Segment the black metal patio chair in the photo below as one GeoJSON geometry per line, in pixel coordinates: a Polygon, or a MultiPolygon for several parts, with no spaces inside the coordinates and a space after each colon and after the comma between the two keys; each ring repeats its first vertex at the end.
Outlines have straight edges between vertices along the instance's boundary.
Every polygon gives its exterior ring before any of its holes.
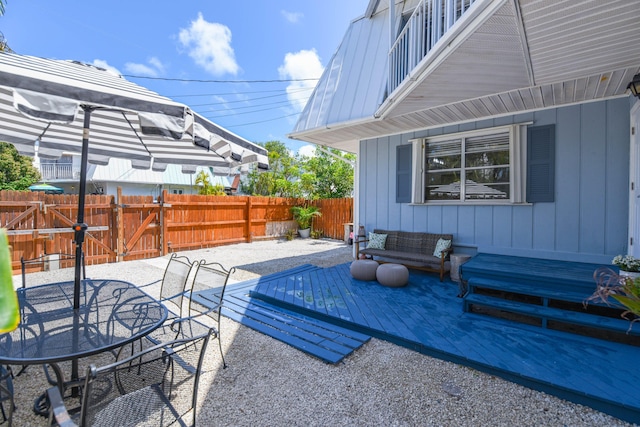
{"type": "Polygon", "coordinates": [[[201,334],[185,339],[181,339],[155,345],[133,354],[129,352],[130,346],[124,347],[116,362],[99,368],[94,365],[88,367],[82,392],[80,412],[73,414],[69,413],[65,407],[58,387],[51,387],[46,391],[50,404],[50,421],[52,425],[66,426],[132,426],[141,424],[159,426],[172,425],[195,426],[198,389],[204,356],[210,337],[215,335],[215,330],[210,329],[201,334]]]}
{"type": "Polygon", "coordinates": [[[215,262],[207,263],[204,259],[196,264],[196,271],[193,279],[189,301],[189,315],[207,315],[216,323],[218,331],[218,342],[223,364],[223,369],[227,367],[222,349],[220,337],[220,318],[224,295],[229,278],[235,271],[235,266],[227,270],[220,264],[215,262]]]}
{"type": "MultiPolygon", "coordinates": [[[[57,263],[57,268],[61,268],[64,265],[70,267],[74,265],[75,261],[75,254],[57,253],[52,253],[50,254],[45,254],[38,257],[27,259],[20,257],[21,265],[21,270],[22,288],[27,287],[27,272],[29,268],[37,265],[41,266],[43,271],[50,270],[57,263]]],[[[81,271],[83,280],[86,278],[86,269],[84,255],[83,253],[82,260],[82,266],[81,271]]]]}
{"type": "Polygon", "coordinates": [[[141,287],[146,287],[160,282],[160,300],[170,311],[170,318],[173,319],[183,317],[183,305],[184,299],[189,290],[187,287],[189,280],[190,274],[196,263],[191,261],[185,256],[180,256],[175,253],[172,253],[165,269],[162,279],[143,285],[141,287]]]}

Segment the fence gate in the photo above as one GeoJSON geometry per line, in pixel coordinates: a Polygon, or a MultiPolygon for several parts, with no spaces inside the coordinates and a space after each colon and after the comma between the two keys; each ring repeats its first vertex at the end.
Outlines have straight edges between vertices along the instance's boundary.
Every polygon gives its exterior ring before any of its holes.
{"type": "Polygon", "coordinates": [[[118,190],[117,217],[117,231],[118,259],[127,261],[157,257],[163,255],[161,249],[161,213],[162,205],[154,202],[152,196],[122,196],[118,190]]]}
{"type": "MultiPolygon", "coordinates": [[[[14,271],[20,269],[20,258],[30,259],[49,254],[75,254],[72,226],[77,221],[77,195],[50,195],[38,193],[2,191],[0,195],[0,225],[6,228],[12,250],[12,267],[14,271]]],[[[112,196],[87,196],[85,203],[85,221],[89,226],[85,238],[84,250],[85,254],[85,263],[92,264],[114,262],[116,253],[111,249],[112,243],[113,216],[111,212],[112,196]]],[[[74,264],[72,259],[61,261],[60,267],[70,267],[74,264]]],[[[31,269],[41,269],[47,264],[33,264],[31,269]]]]}

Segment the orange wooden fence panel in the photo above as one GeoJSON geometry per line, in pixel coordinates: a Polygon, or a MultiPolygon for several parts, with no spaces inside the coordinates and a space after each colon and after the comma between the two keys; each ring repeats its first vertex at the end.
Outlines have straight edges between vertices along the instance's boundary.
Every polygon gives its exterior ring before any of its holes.
{"type": "MultiPolygon", "coordinates": [[[[323,232],[323,236],[341,240],[344,236],[344,224],[353,221],[353,198],[309,201],[303,199],[239,196],[176,195],[164,191],[159,201],[155,203],[151,196],[127,196],[91,195],[86,195],[84,221],[89,226],[84,245],[86,264],[94,264],[157,257],[167,253],[263,239],[280,238],[287,229],[295,228],[290,207],[311,203],[319,207],[322,216],[314,218],[313,228],[323,232]]],[[[60,253],[75,254],[72,227],[77,219],[78,195],[50,195],[34,192],[0,191],[0,227],[7,228],[12,249],[12,266],[15,271],[20,269],[20,258],[31,259],[47,254],[60,253]]]]}
{"type": "Polygon", "coordinates": [[[338,199],[325,199],[314,201],[314,205],[318,207],[322,215],[313,219],[313,228],[316,230],[321,230],[324,237],[342,240],[344,237],[344,225],[353,222],[353,198],[342,198],[338,199]]]}

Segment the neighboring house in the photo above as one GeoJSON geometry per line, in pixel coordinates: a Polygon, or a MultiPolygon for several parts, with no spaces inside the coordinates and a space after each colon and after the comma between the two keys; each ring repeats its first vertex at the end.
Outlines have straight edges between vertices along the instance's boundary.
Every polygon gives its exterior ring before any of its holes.
{"type": "MultiPolygon", "coordinates": [[[[169,164],[164,172],[150,170],[132,169],[129,161],[124,159],[111,158],[108,165],[88,165],[87,178],[87,193],[116,195],[118,186],[122,188],[122,195],[151,195],[156,201],[165,188],[169,193],[180,194],[198,194],[199,185],[194,182],[199,171],[203,171],[208,175],[210,183],[223,185],[228,194],[231,194],[235,176],[222,176],[215,174],[207,167],[197,167],[195,174],[183,173],[180,165],[169,164]]],[[[77,194],[78,190],[80,167],[80,155],[64,155],[59,160],[43,160],[35,163],[41,172],[43,181],[64,189],[66,194],[77,194]]]]}
{"type": "Polygon", "coordinates": [[[628,252],[640,257],[640,172],[640,102],[627,91],[627,86],[640,71],[640,8],[635,0],[371,0],[363,16],[353,21],[289,137],[357,153],[355,221],[370,231],[374,228],[453,233],[456,251],[492,253],[609,264],[614,255],[628,252]]]}

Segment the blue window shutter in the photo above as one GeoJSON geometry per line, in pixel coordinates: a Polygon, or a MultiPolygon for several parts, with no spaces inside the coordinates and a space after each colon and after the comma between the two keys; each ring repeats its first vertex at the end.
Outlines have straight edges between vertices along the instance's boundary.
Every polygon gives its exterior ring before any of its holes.
{"type": "Polygon", "coordinates": [[[554,202],[555,190],[555,125],[548,125],[544,126],[532,127],[528,128],[527,145],[527,202],[531,203],[542,202],[554,202]]]}
{"type": "Polygon", "coordinates": [[[410,144],[408,145],[401,145],[397,147],[396,158],[396,203],[411,203],[412,181],[412,150],[413,146],[410,144]]]}

